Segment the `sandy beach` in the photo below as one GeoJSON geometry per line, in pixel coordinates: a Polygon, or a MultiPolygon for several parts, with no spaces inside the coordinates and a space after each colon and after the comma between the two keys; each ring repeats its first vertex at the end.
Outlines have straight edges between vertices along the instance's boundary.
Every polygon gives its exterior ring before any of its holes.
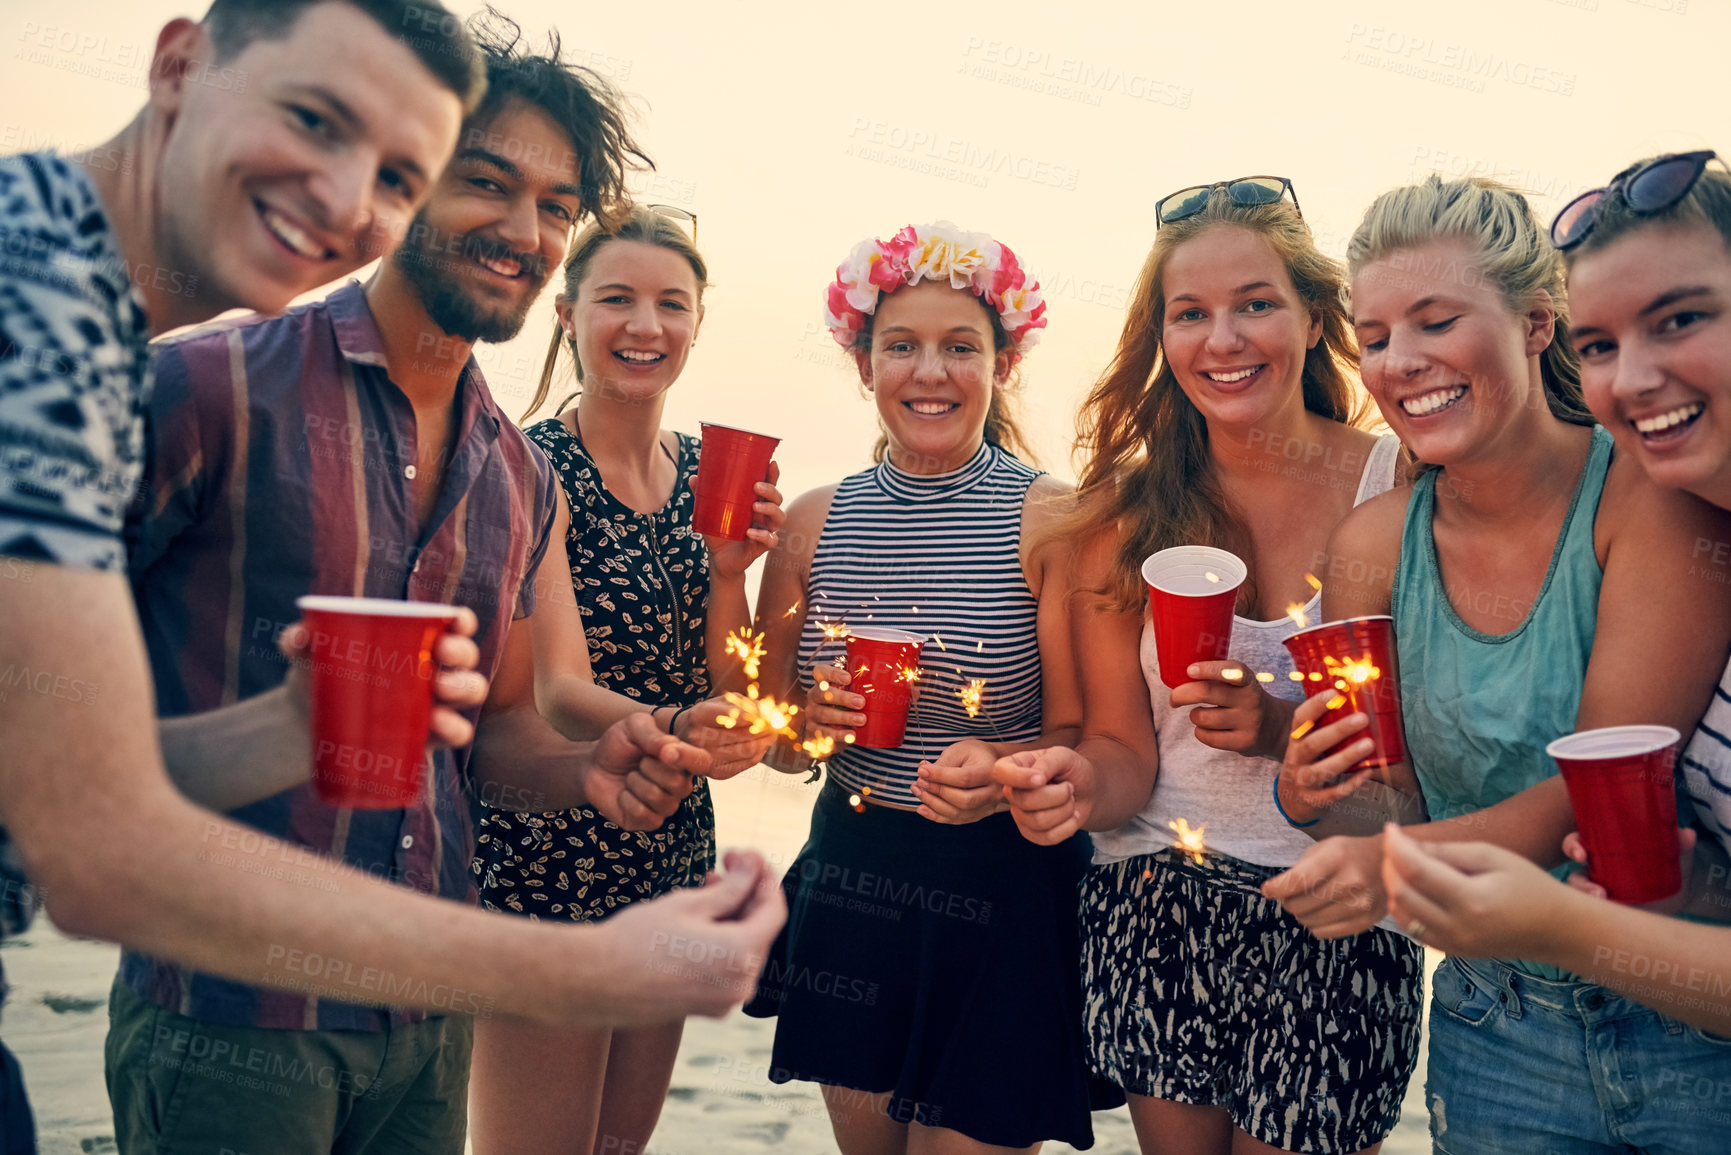
{"type": "MultiPolygon", "coordinates": [[[[0,946],[0,956],[13,989],[0,1032],[21,1060],[37,1115],[43,1155],[87,1155],[116,1151],[104,1085],[102,1047],[107,1025],[106,1004],[118,954],[113,946],[66,938],[41,918],[28,934],[0,946]]],[[[721,1020],[689,1020],[668,1100],[649,1151],[658,1155],[729,1155],[769,1152],[814,1155],[835,1150],[821,1098],[812,1084],[772,1085],[766,1079],[775,1024],[733,1013],[721,1020]]],[[[721,845],[758,847],[783,869],[802,845],[816,786],[761,768],[714,787],[721,845]]],[[[1422,1094],[1423,1058],[1408,1090],[1401,1123],[1382,1149],[1390,1155],[1419,1155],[1430,1150],[1422,1094]]],[[[1102,1155],[1136,1155],[1137,1146],[1126,1110],[1096,1114],[1094,1151],[1102,1155]]],[[[1055,1142],[1043,1150],[1061,1154],[1075,1149],[1055,1142]]]]}

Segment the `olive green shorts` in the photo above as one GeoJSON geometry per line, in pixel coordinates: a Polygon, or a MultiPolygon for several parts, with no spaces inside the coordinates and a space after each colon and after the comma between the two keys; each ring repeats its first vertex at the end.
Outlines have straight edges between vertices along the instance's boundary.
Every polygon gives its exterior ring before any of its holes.
{"type": "Polygon", "coordinates": [[[117,980],[111,993],[106,1072],[119,1150],[130,1155],[328,1155],[365,1151],[370,1155],[463,1155],[468,1082],[473,1024],[468,1016],[437,1017],[380,1031],[310,1031],[237,1027],[190,1018],[151,1003],[117,980]]]}

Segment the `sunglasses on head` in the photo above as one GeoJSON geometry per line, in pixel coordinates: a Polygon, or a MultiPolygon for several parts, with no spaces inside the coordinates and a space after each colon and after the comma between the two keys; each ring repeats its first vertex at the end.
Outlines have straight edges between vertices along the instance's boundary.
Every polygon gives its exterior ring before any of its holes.
{"type": "Polygon", "coordinates": [[[1295,192],[1289,178],[1274,176],[1249,176],[1232,180],[1188,187],[1168,195],[1156,202],[1155,210],[1157,221],[1156,227],[1181,220],[1201,212],[1216,189],[1225,189],[1227,195],[1235,204],[1246,207],[1274,203],[1284,196],[1290,196],[1295,209],[1301,212],[1295,192]]]}
{"type": "Polygon", "coordinates": [[[665,217],[688,224],[692,242],[695,246],[697,238],[697,214],[676,206],[661,204],[651,204],[644,206],[649,210],[665,217]]]}
{"type": "Polygon", "coordinates": [[[1550,236],[1557,250],[1566,251],[1582,243],[1595,227],[1599,208],[1608,198],[1620,195],[1631,210],[1642,215],[1652,215],[1672,207],[1684,198],[1698,181],[1709,162],[1718,158],[1712,149],[1662,156],[1613,180],[1609,185],[1579,195],[1559,213],[1551,225],[1550,236]]]}

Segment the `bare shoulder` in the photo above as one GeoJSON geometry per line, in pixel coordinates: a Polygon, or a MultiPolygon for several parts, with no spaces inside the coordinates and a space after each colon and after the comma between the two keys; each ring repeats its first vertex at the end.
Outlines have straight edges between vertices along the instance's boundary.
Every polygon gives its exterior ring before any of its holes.
{"type": "Polygon", "coordinates": [[[811,489],[797,497],[786,506],[786,516],[776,551],[808,561],[814,552],[840,482],[811,489]]]}
{"type": "Polygon", "coordinates": [[[1044,532],[1062,519],[1074,513],[1077,509],[1076,492],[1074,486],[1048,474],[1041,474],[1033,480],[1025,494],[1023,508],[1023,534],[1044,532]]]}
{"type": "Polygon", "coordinates": [[[1645,566],[1673,559],[1685,568],[1691,561],[1719,549],[1719,557],[1725,552],[1720,543],[1731,541],[1731,514],[1683,490],[1664,488],[1652,483],[1637,461],[1629,454],[1614,454],[1605,481],[1595,525],[1596,550],[1603,565],[1620,558],[1636,558],[1645,566]]]}
{"type": "Polygon", "coordinates": [[[1030,485],[1024,496],[1021,520],[1021,557],[1025,577],[1037,598],[1041,591],[1056,582],[1062,582],[1069,562],[1069,548],[1060,528],[1077,510],[1076,492],[1073,486],[1047,474],[1040,474],[1030,485]]]}
{"type": "Polygon", "coordinates": [[[1390,612],[1395,573],[1400,558],[1401,538],[1411,490],[1408,486],[1385,492],[1358,505],[1336,526],[1330,538],[1321,574],[1324,618],[1332,619],[1390,612]]]}
{"type": "Polygon", "coordinates": [[[1397,553],[1412,492],[1411,485],[1399,485],[1357,505],[1337,525],[1330,538],[1330,552],[1374,553],[1391,548],[1397,553]]]}

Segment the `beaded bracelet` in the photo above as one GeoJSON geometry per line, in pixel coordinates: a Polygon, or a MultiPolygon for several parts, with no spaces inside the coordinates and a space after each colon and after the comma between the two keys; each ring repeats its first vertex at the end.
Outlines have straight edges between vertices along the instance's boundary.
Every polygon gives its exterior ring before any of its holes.
{"type": "Polygon", "coordinates": [[[1293,828],[1301,829],[1315,825],[1321,821],[1321,816],[1306,822],[1296,822],[1287,814],[1282,805],[1279,796],[1279,775],[1275,775],[1273,787],[1273,797],[1275,806],[1283,819],[1293,828]]]}

